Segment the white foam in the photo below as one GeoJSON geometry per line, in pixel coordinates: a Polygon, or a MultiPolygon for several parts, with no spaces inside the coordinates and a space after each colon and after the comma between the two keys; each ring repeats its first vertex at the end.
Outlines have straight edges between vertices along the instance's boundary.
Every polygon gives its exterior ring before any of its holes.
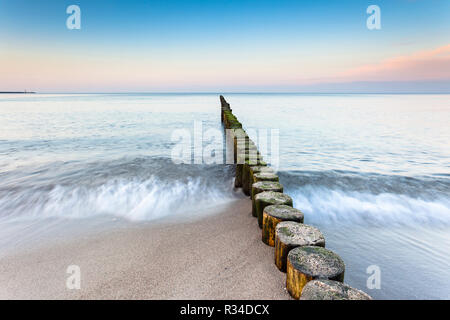
{"type": "Polygon", "coordinates": [[[215,188],[206,184],[204,178],[193,178],[182,181],[176,181],[168,182],[152,177],[144,182],[137,179],[128,180],[124,179],[117,179],[111,180],[102,185],[96,187],[90,186],[67,186],[57,185],[49,191],[22,190],[6,197],[0,198],[0,212],[2,212],[2,219],[31,219],[55,217],[64,218],[85,218],[100,215],[112,215],[134,221],[158,219],[179,214],[188,210],[199,210],[230,201],[234,196],[229,185],[229,190],[222,188],[215,188]]]}
{"type": "Polygon", "coordinates": [[[288,191],[293,197],[295,206],[305,212],[306,218],[310,221],[324,223],[341,223],[352,224],[350,223],[383,225],[394,224],[408,225],[427,224],[441,224],[450,225],[450,199],[441,197],[436,199],[427,199],[415,198],[400,194],[385,193],[375,194],[323,188],[305,188],[288,191]]]}

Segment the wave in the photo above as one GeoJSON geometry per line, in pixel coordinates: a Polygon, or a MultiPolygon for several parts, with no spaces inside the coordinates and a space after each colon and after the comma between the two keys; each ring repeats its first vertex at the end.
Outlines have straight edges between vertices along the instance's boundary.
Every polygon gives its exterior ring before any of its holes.
{"type": "Polygon", "coordinates": [[[175,165],[169,159],[139,158],[137,159],[122,159],[108,162],[80,163],[53,163],[19,172],[10,172],[0,187],[0,214],[2,219],[29,219],[55,217],[66,218],[83,218],[99,215],[111,215],[132,220],[153,220],[208,208],[229,201],[235,197],[232,184],[232,166],[175,165]],[[38,180],[30,171],[40,176],[38,180]]]}
{"type": "Polygon", "coordinates": [[[450,224],[450,180],[445,178],[391,176],[374,174],[357,174],[349,172],[323,171],[325,172],[280,172],[280,180],[285,186],[286,192],[292,196],[296,207],[304,211],[307,222],[319,224],[357,224],[378,226],[397,225],[415,226],[429,224],[441,226],[450,224]]]}
{"type": "MultiPolygon", "coordinates": [[[[30,219],[54,217],[67,218],[84,218],[100,215],[111,215],[135,221],[150,220],[196,212],[228,202],[236,197],[233,191],[233,165],[175,165],[170,159],[149,157],[131,158],[124,157],[116,160],[87,162],[83,161],[53,162],[1,173],[0,192],[0,219],[30,219]]],[[[411,177],[340,171],[283,171],[278,173],[286,192],[293,197],[295,206],[305,212],[306,223],[325,224],[355,224],[385,226],[389,224],[412,225],[427,224],[450,225],[450,178],[444,175],[421,177],[411,177]]]]}

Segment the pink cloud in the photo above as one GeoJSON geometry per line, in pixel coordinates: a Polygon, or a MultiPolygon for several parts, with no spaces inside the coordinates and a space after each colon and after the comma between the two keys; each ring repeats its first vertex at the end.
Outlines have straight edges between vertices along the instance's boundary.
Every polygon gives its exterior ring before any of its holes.
{"type": "Polygon", "coordinates": [[[403,81],[426,80],[441,80],[450,79],[450,44],[431,50],[414,53],[410,55],[390,58],[376,64],[365,65],[348,70],[338,75],[338,80],[349,81],[403,81]]]}

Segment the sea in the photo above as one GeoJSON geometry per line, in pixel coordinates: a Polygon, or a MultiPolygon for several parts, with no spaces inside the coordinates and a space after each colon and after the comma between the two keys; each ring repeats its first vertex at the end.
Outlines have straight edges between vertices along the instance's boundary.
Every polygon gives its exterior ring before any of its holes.
{"type": "Polygon", "coordinates": [[[200,219],[213,213],[215,208],[242,198],[241,192],[234,189],[234,165],[227,163],[218,95],[223,94],[237,117],[277,171],[286,193],[293,198],[294,206],[305,213],[305,223],[318,227],[326,237],[326,247],[338,253],[346,263],[345,282],[368,293],[376,299],[450,299],[450,94],[315,94],[271,93],[193,93],[39,94],[0,94],[0,258],[45,241],[60,241],[72,235],[161,222],[179,223],[188,219],[200,219]]]}

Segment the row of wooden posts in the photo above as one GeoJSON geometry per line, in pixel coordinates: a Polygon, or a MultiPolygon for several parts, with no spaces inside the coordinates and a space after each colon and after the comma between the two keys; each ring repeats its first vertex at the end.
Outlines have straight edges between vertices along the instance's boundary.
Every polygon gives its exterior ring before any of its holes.
{"type": "Polygon", "coordinates": [[[274,263],[279,270],[286,273],[286,289],[294,299],[308,300],[327,299],[371,299],[369,295],[343,283],[345,267],[343,260],[335,253],[325,248],[325,238],[318,228],[304,224],[304,214],[294,207],[291,197],[283,193],[283,188],[278,176],[263,159],[256,145],[248,136],[224,97],[220,95],[221,109],[221,119],[228,137],[227,141],[233,141],[232,145],[234,158],[236,168],[235,187],[240,188],[252,201],[252,215],[257,218],[258,224],[262,231],[262,240],[265,244],[275,248],[274,263]]]}

